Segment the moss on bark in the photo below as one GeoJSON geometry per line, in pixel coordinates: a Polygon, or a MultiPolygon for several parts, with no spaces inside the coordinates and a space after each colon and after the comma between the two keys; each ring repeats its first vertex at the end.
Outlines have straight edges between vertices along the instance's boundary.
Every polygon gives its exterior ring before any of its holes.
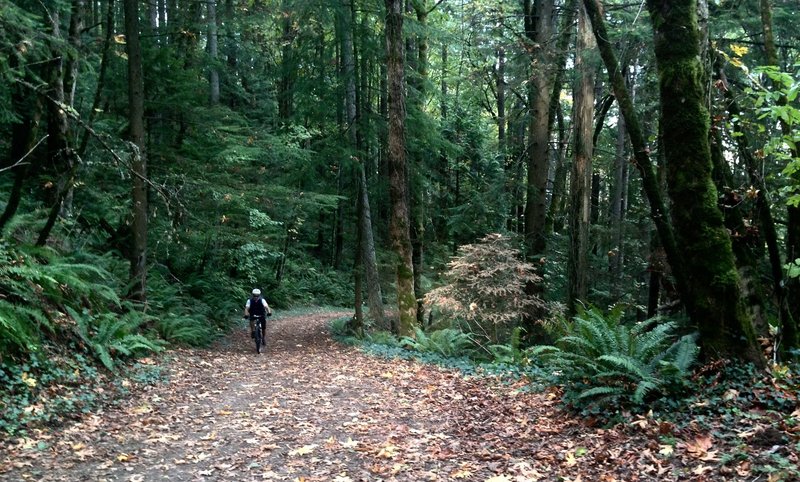
{"type": "Polygon", "coordinates": [[[725,229],[722,215],[717,206],[717,193],[712,180],[712,166],[709,142],[709,114],[706,108],[696,11],[697,3],[693,0],[647,0],[654,28],[655,48],[660,83],[663,141],[667,163],[667,178],[669,195],[672,202],[671,213],[677,244],[681,247],[689,299],[685,300],[691,319],[696,323],[701,334],[701,342],[709,357],[743,357],[760,364],[764,361],[758,349],[751,321],[746,314],[729,235],[725,229]]]}

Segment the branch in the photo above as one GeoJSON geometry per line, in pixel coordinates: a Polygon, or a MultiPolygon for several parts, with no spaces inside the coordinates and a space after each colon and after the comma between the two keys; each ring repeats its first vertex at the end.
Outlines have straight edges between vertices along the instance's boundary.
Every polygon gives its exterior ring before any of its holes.
{"type": "MultiPolygon", "coordinates": [[[[139,178],[152,188],[164,199],[168,213],[171,214],[170,205],[170,196],[149,179],[134,170],[128,162],[123,160],[112,148],[105,139],[80,118],[80,116],[74,108],[53,98],[37,89],[34,85],[20,79],[18,83],[32,90],[61,109],[68,117],[72,119],[88,132],[100,143],[102,147],[110,153],[117,164],[122,166],[128,170],[131,174],[139,178]]],[[[126,141],[133,152],[133,143],[126,141]]],[[[179,202],[178,205],[183,207],[179,202]]]]}
{"type": "Polygon", "coordinates": [[[41,139],[24,155],[17,161],[12,165],[0,169],[0,173],[14,168],[22,165],[26,165],[30,163],[23,163],[24,159],[30,155],[43,141],[49,137],[49,135],[46,135],[41,139]]]}

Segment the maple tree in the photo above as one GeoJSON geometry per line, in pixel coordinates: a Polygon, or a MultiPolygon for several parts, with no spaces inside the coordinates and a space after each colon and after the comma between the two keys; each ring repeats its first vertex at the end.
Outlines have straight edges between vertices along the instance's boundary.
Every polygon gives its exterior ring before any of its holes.
{"type": "Polygon", "coordinates": [[[532,264],[522,260],[519,251],[512,246],[512,239],[497,233],[487,235],[477,243],[461,246],[457,254],[450,262],[444,277],[444,285],[427,293],[425,299],[427,306],[436,312],[431,316],[437,326],[464,325],[465,330],[492,343],[506,342],[514,328],[520,326],[525,318],[534,318],[545,311],[545,302],[536,296],[529,296],[526,290],[542,281],[532,264]]]}

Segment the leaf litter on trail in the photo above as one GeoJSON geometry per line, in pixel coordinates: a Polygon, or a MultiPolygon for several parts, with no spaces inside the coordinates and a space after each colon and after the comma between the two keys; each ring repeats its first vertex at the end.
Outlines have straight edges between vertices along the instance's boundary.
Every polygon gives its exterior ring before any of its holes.
{"type": "MultiPolygon", "coordinates": [[[[0,479],[85,480],[154,480],[163,476],[183,480],[241,480],[243,473],[258,480],[452,480],[491,481],[584,480],[588,481],[723,480],[754,475],[751,460],[724,465],[720,462],[731,446],[702,427],[679,428],[646,414],[614,427],[598,428],[591,418],[584,419],[560,410],[557,390],[534,394],[523,390],[525,382],[509,383],[490,377],[467,377],[459,372],[402,360],[384,360],[332,341],[324,332],[325,315],[286,317],[270,326],[268,351],[256,359],[245,333],[236,334],[210,349],[180,349],[172,353],[163,384],[133,388],[131,398],[63,428],[34,431],[27,437],[3,443],[0,449],[0,479]]],[[[738,426],[734,440],[755,440],[763,427],[738,426]]],[[[782,452],[790,462],[793,453],[782,452]]]]}

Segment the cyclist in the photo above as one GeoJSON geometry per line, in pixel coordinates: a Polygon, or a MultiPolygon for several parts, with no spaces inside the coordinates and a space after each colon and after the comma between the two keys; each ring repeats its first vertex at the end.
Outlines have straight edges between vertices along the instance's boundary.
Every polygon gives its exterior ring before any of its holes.
{"type": "Polygon", "coordinates": [[[249,320],[251,336],[254,337],[255,335],[254,329],[258,328],[253,324],[258,319],[258,327],[260,327],[262,335],[262,346],[265,346],[266,316],[272,316],[271,310],[266,300],[261,295],[261,290],[257,288],[252,290],[252,296],[247,301],[244,308],[244,317],[248,318],[249,320]]]}

